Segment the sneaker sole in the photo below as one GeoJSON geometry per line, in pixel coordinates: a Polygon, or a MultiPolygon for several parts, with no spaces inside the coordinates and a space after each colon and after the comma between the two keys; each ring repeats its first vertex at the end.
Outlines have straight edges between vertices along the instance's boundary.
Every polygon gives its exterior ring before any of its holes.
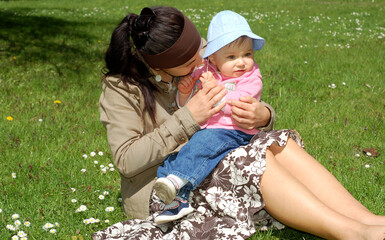
{"type": "Polygon", "coordinates": [[[173,221],[177,220],[193,212],[194,210],[195,209],[190,206],[187,208],[183,208],[177,215],[167,216],[156,216],[154,220],[156,224],[162,224],[173,221]]]}
{"type": "Polygon", "coordinates": [[[161,178],[160,178],[155,182],[154,186],[155,192],[156,190],[156,195],[167,205],[169,204],[175,199],[176,195],[176,191],[174,186],[169,180],[161,178]]]}

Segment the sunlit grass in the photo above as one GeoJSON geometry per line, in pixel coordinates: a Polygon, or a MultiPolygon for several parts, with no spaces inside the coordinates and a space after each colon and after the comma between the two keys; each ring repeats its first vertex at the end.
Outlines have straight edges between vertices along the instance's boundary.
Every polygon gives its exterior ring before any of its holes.
{"type": "MultiPolygon", "coordinates": [[[[385,91],[384,86],[385,24],[384,3],[376,1],[331,1],[327,2],[309,1],[162,1],[120,1],[112,2],[98,0],[91,1],[0,1],[0,159],[3,167],[0,173],[0,239],[10,239],[14,236],[31,239],[89,239],[91,234],[112,224],[126,219],[121,210],[119,173],[115,170],[104,130],[99,121],[98,100],[101,90],[101,70],[104,66],[103,57],[112,31],[129,10],[138,13],[142,7],[162,4],[175,6],[183,11],[196,25],[201,34],[205,37],[210,19],[218,12],[225,9],[231,9],[245,16],[256,33],[266,39],[266,46],[255,54],[263,76],[264,87],[262,99],[272,104],[277,114],[276,128],[295,128],[301,133],[307,150],[335,175],[350,192],[374,213],[384,215],[385,189],[384,151],[385,147],[385,91]],[[370,157],[363,153],[363,148],[375,148],[380,157],[370,157]]],[[[270,231],[256,234],[252,239],[317,239],[312,236],[289,229],[281,231],[270,231]]]]}

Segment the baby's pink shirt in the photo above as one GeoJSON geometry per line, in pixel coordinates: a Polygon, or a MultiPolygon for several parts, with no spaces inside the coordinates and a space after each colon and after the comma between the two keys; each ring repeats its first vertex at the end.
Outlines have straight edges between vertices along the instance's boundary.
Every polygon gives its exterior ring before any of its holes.
{"type": "MultiPolygon", "coordinates": [[[[263,86],[261,73],[260,72],[259,67],[256,62],[252,69],[241,76],[235,78],[231,78],[224,76],[217,71],[215,66],[209,63],[209,65],[206,60],[204,65],[193,72],[193,77],[199,77],[200,75],[208,70],[212,72],[214,76],[218,81],[218,83],[224,85],[228,92],[223,100],[227,102],[230,100],[239,100],[240,97],[248,95],[260,100],[263,86]]],[[[201,125],[201,128],[222,128],[226,129],[239,130],[252,135],[256,134],[259,130],[255,129],[248,130],[238,127],[233,121],[231,117],[231,108],[230,104],[226,103],[225,107],[220,111],[211,117],[206,123],[201,125]]],[[[200,81],[198,80],[194,88],[193,93],[194,95],[202,87],[200,81]]]]}

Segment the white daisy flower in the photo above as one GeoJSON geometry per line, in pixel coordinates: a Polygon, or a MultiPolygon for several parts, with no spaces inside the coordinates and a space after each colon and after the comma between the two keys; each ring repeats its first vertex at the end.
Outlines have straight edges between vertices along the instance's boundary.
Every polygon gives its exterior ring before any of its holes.
{"type": "Polygon", "coordinates": [[[111,222],[107,219],[103,222],[107,223],[111,222]]]}
{"type": "Polygon", "coordinates": [[[27,228],[28,227],[32,224],[28,221],[25,221],[24,224],[27,228]]]}
{"type": "Polygon", "coordinates": [[[105,210],[105,211],[110,212],[114,211],[114,207],[107,207],[105,210]]]}
{"type": "Polygon", "coordinates": [[[82,157],[86,159],[89,157],[85,154],[83,154],[82,157]]]}
{"type": "Polygon", "coordinates": [[[8,224],[6,227],[8,230],[14,231],[17,229],[12,225],[8,224]]]}
{"type": "Polygon", "coordinates": [[[20,217],[19,214],[13,214],[12,217],[12,219],[18,219],[20,217]]]}
{"type": "Polygon", "coordinates": [[[49,232],[53,234],[57,233],[56,232],[56,229],[50,229],[50,231],[49,232]]]}
{"type": "Polygon", "coordinates": [[[76,203],[78,201],[76,199],[72,199],[71,201],[72,203],[76,203]]]}
{"type": "Polygon", "coordinates": [[[71,188],[71,191],[74,192],[77,190],[75,188],[71,188]]]}
{"type": "Polygon", "coordinates": [[[28,235],[23,231],[19,231],[17,235],[21,238],[21,237],[25,237],[28,235]]]}
{"type": "Polygon", "coordinates": [[[21,225],[21,221],[20,220],[16,220],[14,223],[16,227],[19,227],[21,225]]]}
{"type": "Polygon", "coordinates": [[[16,178],[16,173],[12,173],[12,178],[16,178]]]}
{"type": "Polygon", "coordinates": [[[90,155],[92,157],[93,157],[97,154],[95,152],[91,152],[90,155]]]}
{"type": "Polygon", "coordinates": [[[81,172],[85,173],[86,171],[86,169],[81,169],[81,172]]]}
{"type": "Polygon", "coordinates": [[[104,191],[103,194],[104,195],[109,195],[109,192],[108,191],[104,191]]]}
{"type": "Polygon", "coordinates": [[[99,151],[98,154],[99,156],[103,156],[103,152],[99,151]]]}
{"type": "Polygon", "coordinates": [[[112,172],[116,170],[114,168],[110,168],[109,171],[112,172]]]}
{"type": "Polygon", "coordinates": [[[14,237],[13,235],[11,239],[14,240],[18,240],[20,238],[16,235],[14,235],[14,237]]]}
{"type": "Polygon", "coordinates": [[[104,200],[104,195],[99,195],[99,197],[97,197],[101,200],[104,200]]]}
{"type": "Polygon", "coordinates": [[[111,163],[107,165],[111,168],[115,166],[111,163]]]}
{"type": "Polygon", "coordinates": [[[95,160],[94,163],[96,166],[98,163],[98,161],[95,160]]]}

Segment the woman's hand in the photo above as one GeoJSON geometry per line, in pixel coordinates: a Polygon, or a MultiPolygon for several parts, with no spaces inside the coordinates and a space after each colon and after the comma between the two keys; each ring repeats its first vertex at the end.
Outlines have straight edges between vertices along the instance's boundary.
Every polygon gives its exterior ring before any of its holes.
{"type": "Polygon", "coordinates": [[[224,107],[226,103],[225,101],[221,103],[214,107],[214,105],[226,95],[227,91],[222,85],[218,85],[216,81],[209,81],[201,80],[202,84],[202,88],[188,101],[186,105],[191,112],[195,119],[199,124],[202,124],[208,120],[212,116],[219,111],[224,107]]]}
{"type": "Polygon", "coordinates": [[[231,116],[233,120],[236,125],[242,128],[249,129],[254,129],[259,127],[266,126],[270,120],[270,111],[260,102],[254,98],[250,96],[243,96],[238,100],[232,100],[228,102],[231,106],[231,116]]]}

